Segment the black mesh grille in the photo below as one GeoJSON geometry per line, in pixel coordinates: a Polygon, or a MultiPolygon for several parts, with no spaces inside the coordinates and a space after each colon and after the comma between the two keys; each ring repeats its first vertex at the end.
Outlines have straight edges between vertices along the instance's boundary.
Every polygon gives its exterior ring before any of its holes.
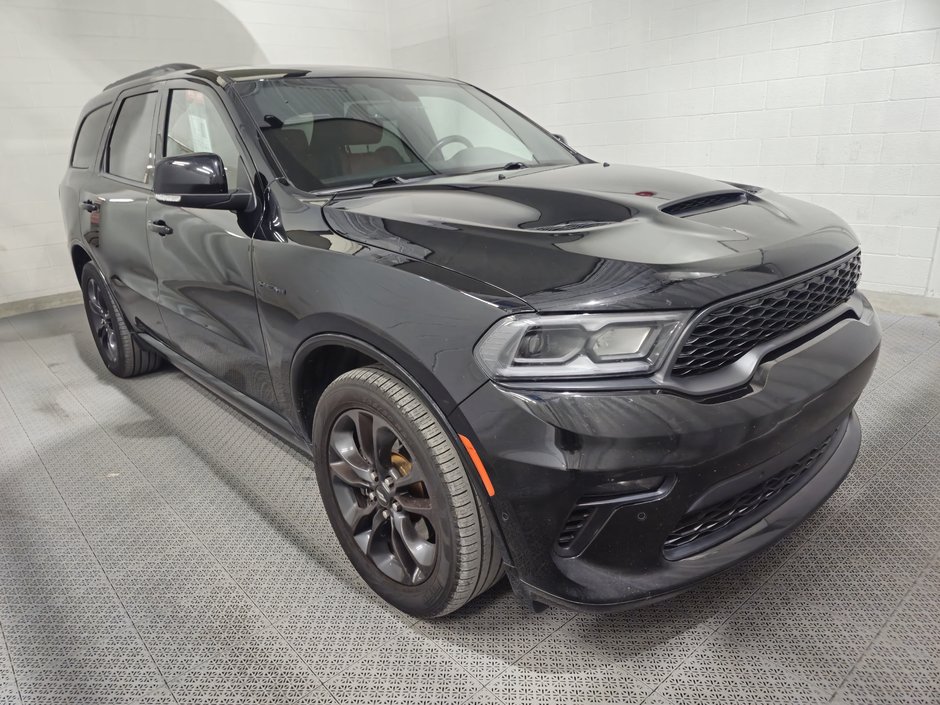
{"type": "Polygon", "coordinates": [[[670,533],[664,544],[664,554],[671,559],[686,557],[728,538],[735,533],[733,529],[743,530],[748,524],[747,519],[756,520],[760,515],[759,510],[807,477],[832,440],[831,435],[820,444],[798,461],[757,485],[736,496],[717,504],[684,516],[677,527],[670,533]],[[721,536],[714,536],[721,531],[721,536]]]}
{"type": "Polygon", "coordinates": [[[725,192],[701,196],[670,203],[662,207],[661,211],[674,216],[681,217],[692,214],[726,207],[747,202],[747,194],[740,191],[725,192]]]}
{"type": "Polygon", "coordinates": [[[681,377],[710,373],[733,363],[760,343],[797,328],[823,314],[849,299],[856,289],[860,274],[860,255],[856,256],[842,263],[796,284],[716,308],[698,321],[673,364],[672,374],[681,377]]]}

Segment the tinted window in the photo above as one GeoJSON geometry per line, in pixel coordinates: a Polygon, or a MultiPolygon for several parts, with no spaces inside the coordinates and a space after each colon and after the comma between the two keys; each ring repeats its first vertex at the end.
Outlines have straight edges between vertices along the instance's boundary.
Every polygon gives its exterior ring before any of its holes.
{"type": "Polygon", "coordinates": [[[165,152],[166,157],[190,154],[196,152],[207,152],[216,154],[222,159],[230,188],[234,188],[238,180],[239,152],[234,140],[226,128],[224,119],[208,97],[203,92],[192,90],[171,90],[170,95],[170,106],[167,118],[165,152]]]}
{"type": "Polygon", "coordinates": [[[86,115],[81,124],[73,148],[71,166],[77,168],[88,168],[94,159],[109,111],[110,104],[97,108],[86,115]]]}
{"type": "Polygon", "coordinates": [[[236,88],[248,105],[279,162],[294,185],[309,190],[367,184],[382,177],[397,176],[402,178],[460,174],[503,167],[510,162],[531,166],[577,164],[577,159],[552,136],[497,100],[466,84],[444,81],[391,78],[351,77],[325,79],[289,78],[238,83],[236,88]]]}
{"type": "Polygon", "coordinates": [[[158,104],[158,94],[154,92],[128,97],[122,103],[112,133],[107,154],[107,171],[112,174],[140,182],[147,183],[150,179],[150,168],[152,156],[152,135],[156,109],[158,104]]]}

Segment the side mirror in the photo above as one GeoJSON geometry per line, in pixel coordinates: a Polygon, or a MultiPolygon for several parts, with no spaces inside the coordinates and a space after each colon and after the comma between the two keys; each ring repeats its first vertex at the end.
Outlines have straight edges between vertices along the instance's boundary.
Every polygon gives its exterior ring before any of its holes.
{"type": "Polygon", "coordinates": [[[567,146],[568,144],[567,140],[566,139],[563,135],[555,133],[551,135],[557,140],[563,144],[567,146]]]}
{"type": "Polygon", "coordinates": [[[157,163],[154,172],[154,192],[156,200],[163,204],[194,208],[205,208],[236,211],[248,210],[252,202],[252,194],[244,191],[229,191],[227,180],[222,160],[218,155],[209,153],[195,153],[165,158],[157,163]]]}

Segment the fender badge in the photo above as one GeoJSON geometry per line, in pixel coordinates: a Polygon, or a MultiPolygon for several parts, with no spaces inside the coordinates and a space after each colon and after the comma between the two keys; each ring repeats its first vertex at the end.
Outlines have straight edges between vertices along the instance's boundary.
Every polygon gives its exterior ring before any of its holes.
{"type": "Polygon", "coordinates": [[[261,288],[266,289],[278,295],[286,295],[286,289],[277,286],[263,281],[258,281],[258,287],[261,288]]]}

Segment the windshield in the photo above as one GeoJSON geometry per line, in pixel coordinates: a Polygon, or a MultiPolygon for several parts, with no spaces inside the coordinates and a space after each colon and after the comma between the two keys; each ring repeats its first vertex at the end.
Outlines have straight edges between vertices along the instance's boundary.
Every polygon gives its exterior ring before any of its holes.
{"type": "Polygon", "coordinates": [[[369,184],[378,179],[460,174],[506,167],[577,164],[578,160],[550,135],[514,111],[469,85],[445,81],[391,78],[358,77],[352,78],[288,78],[240,83],[237,87],[290,181],[299,188],[311,191],[369,184]]]}

